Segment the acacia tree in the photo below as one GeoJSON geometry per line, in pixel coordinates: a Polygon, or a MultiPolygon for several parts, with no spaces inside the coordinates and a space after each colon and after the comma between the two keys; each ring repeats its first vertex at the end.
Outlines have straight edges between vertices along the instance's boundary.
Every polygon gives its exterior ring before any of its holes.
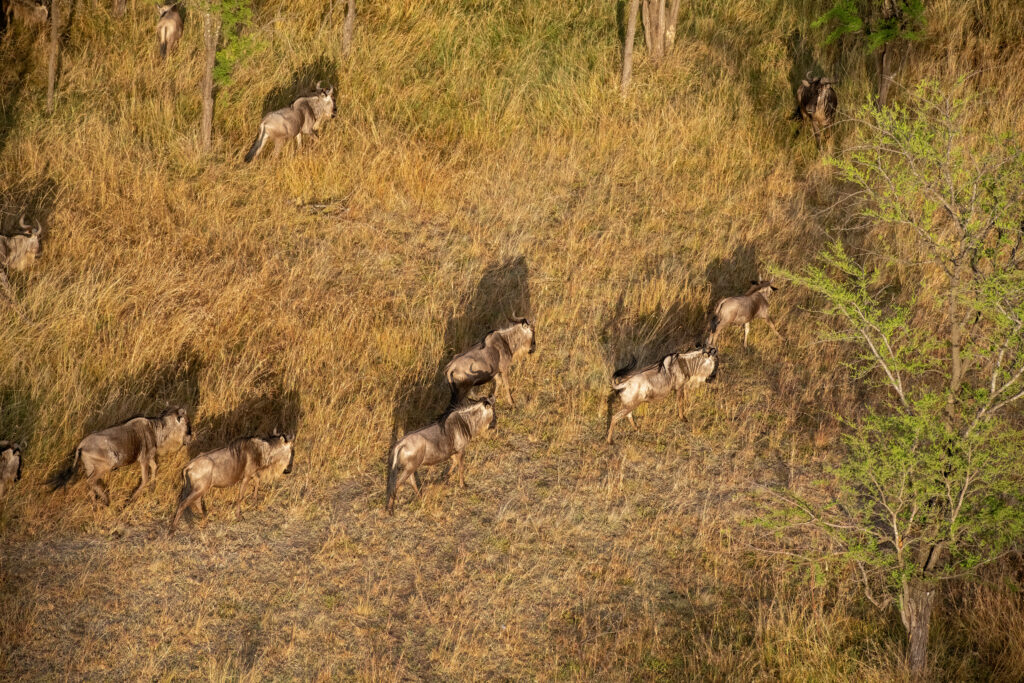
{"type": "Polygon", "coordinates": [[[200,6],[203,16],[204,69],[201,86],[202,104],[200,135],[203,150],[208,152],[212,144],[212,135],[215,93],[215,89],[228,83],[235,64],[246,56],[255,47],[252,38],[243,34],[244,29],[251,23],[252,13],[250,0],[209,0],[200,6]]]}
{"type": "Polygon", "coordinates": [[[866,257],[857,259],[837,241],[820,256],[820,264],[789,277],[822,297],[826,339],[850,344],[857,352],[853,379],[870,384],[875,397],[862,418],[847,422],[845,461],[831,471],[837,493],[829,504],[816,504],[782,491],[787,503],[778,513],[784,524],[810,525],[830,536],[840,556],[849,561],[869,600],[881,610],[897,607],[908,638],[908,664],[915,673],[926,669],[930,618],[943,581],[968,577],[1018,544],[1024,534],[1024,511],[1019,504],[1024,478],[1019,410],[1024,394],[1024,156],[1012,135],[982,134],[968,126],[973,99],[941,94],[935,84],[920,84],[907,105],[859,112],[865,139],[836,164],[842,177],[860,188],[866,257]]]}
{"type": "Polygon", "coordinates": [[[622,94],[626,94],[631,80],[633,48],[638,16],[642,12],[645,41],[650,59],[655,62],[660,61],[674,44],[680,4],[680,0],[671,0],[669,5],[667,0],[631,0],[628,11],[627,26],[624,39],[622,68],[620,83],[622,94]]]}
{"type": "Polygon", "coordinates": [[[887,106],[892,76],[893,55],[899,43],[918,39],[924,10],[923,0],[836,0],[835,4],[812,24],[816,28],[830,24],[834,27],[825,42],[830,43],[846,34],[861,34],[865,36],[869,53],[878,53],[878,107],[887,106]]]}

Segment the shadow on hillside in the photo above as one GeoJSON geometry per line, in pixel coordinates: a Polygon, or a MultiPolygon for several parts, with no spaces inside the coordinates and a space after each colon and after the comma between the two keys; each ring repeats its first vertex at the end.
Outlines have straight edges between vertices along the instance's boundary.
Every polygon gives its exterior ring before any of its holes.
{"type": "MultiPolygon", "coordinates": [[[[38,402],[34,400],[28,391],[16,388],[13,384],[0,386],[0,441],[6,440],[20,444],[23,450],[22,459],[31,461],[34,455],[28,438],[33,432],[38,419],[38,402]]],[[[26,462],[22,462],[23,469],[26,462]]]]}
{"type": "Polygon", "coordinates": [[[170,409],[179,407],[186,408],[194,425],[194,415],[200,400],[200,376],[204,365],[197,351],[189,344],[182,346],[174,359],[168,362],[148,364],[137,372],[110,380],[101,388],[96,391],[98,410],[90,415],[84,423],[81,436],[122,422],[134,416],[155,417],[170,409]]]}
{"type": "Polygon", "coordinates": [[[29,223],[38,223],[42,232],[42,241],[40,247],[40,257],[45,253],[45,239],[50,227],[50,218],[54,210],[58,192],[57,182],[47,175],[48,166],[43,169],[41,176],[37,178],[27,179],[6,188],[0,188],[0,234],[9,235],[20,232],[19,221],[23,214],[29,223]]]}
{"type": "Polygon", "coordinates": [[[224,446],[239,438],[253,436],[267,436],[276,432],[297,436],[302,416],[301,394],[295,389],[285,390],[282,381],[279,377],[273,384],[274,388],[267,392],[244,399],[233,409],[200,420],[194,427],[194,438],[189,453],[194,456],[204,452],[224,446]]]}
{"type": "Polygon", "coordinates": [[[3,152],[11,132],[16,126],[20,109],[18,105],[24,96],[26,87],[35,67],[34,50],[22,45],[26,41],[19,38],[17,29],[7,26],[0,44],[0,153],[3,152]]]}
{"type": "Polygon", "coordinates": [[[789,36],[786,42],[787,56],[790,62],[790,68],[788,76],[791,89],[791,100],[795,109],[797,90],[801,82],[809,71],[814,76],[827,75],[822,67],[814,57],[812,46],[798,29],[794,29],[789,36]]]}
{"type": "Polygon", "coordinates": [[[444,368],[454,355],[467,349],[479,341],[490,331],[506,324],[508,318],[519,316],[529,317],[532,312],[529,287],[529,269],[525,256],[520,256],[500,263],[494,262],[488,266],[473,289],[468,291],[456,308],[457,312],[446,324],[442,358],[437,359],[436,365],[425,365],[428,369],[411,373],[400,382],[394,398],[392,444],[403,434],[426,425],[444,410],[450,399],[450,393],[444,378],[444,368]]]}
{"type": "Polygon", "coordinates": [[[335,60],[324,55],[306,63],[294,71],[288,82],[272,89],[265,97],[263,103],[263,114],[289,107],[296,99],[313,94],[318,83],[324,88],[337,87],[339,82],[338,67],[335,60]]]}
{"type": "Polygon", "coordinates": [[[727,257],[718,257],[709,262],[705,269],[705,277],[710,286],[710,310],[707,317],[722,298],[741,295],[745,294],[750,286],[751,281],[759,277],[759,264],[757,258],[755,245],[749,242],[744,242],[734,248],[732,253],[727,257]]]}
{"type": "Polygon", "coordinates": [[[615,305],[602,323],[600,339],[605,349],[605,357],[611,369],[616,370],[634,361],[640,367],[655,362],[668,353],[691,350],[701,341],[704,313],[699,305],[674,301],[666,308],[660,302],[652,311],[642,312],[626,311],[624,303],[624,295],[620,295],[615,305]]]}

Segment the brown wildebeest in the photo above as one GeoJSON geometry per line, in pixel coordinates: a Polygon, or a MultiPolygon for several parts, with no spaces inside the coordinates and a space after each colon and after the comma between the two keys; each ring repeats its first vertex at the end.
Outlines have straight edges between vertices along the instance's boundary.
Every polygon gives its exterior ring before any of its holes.
{"type": "Polygon", "coordinates": [[[50,479],[51,491],[67,485],[77,472],[79,463],[86,476],[94,507],[98,499],[109,506],[110,500],[104,479],[111,471],[138,461],[141,469],[141,481],[129,498],[128,505],[132,502],[138,493],[155,477],[157,467],[156,456],[173,448],[175,452],[191,443],[192,433],[186,409],[175,408],[156,418],[136,417],[119,424],[86,436],[76,447],[71,464],[50,479]]]}
{"type": "Polygon", "coordinates": [[[275,156],[279,153],[281,144],[290,139],[295,139],[300,150],[303,135],[315,137],[320,129],[334,114],[333,87],[325,90],[318,85],[315,94],[297,99],[289,107],[269,113],[262,118],[257,137],[245,158],[245,163],[251,162],[260,153],[268,138],[275,142],[275,156]]]}
{"type": "Polygon", "coordinates": [[[798,88],[796,108],[791,117],[792,120],[802,120],[811,124],[816,144],[820,148],[823,141],[827,142],[831,135],[831,130],[835,123],[838,100],[833,81],[825,77],[812,78],[809,71],[798,88]]]}
{"type": "Polygon", "coordinates": [[[48,18],[48,8],[44,5],[28,0],[7,0],[5,11],[7,26],[11,28],[16,21],[25,26],[37,26],[45,24],[48,18]]]}
{"type": "Polygon", "coordinates": [[[684,410],[685,387],[690,384],[709,383],[716,378],[718,365],[717,348],[700,345],[696,350],[685,353],[670,353],[658,362],[637,371],[633,370],[636,361],[614,372],[612,385],[613,391],[609,398],[609,424],[606,440],[611,445],[615,424],[625,416],[638,432],[639,428],[633,417],[633,410],[641,404],[663,398],[673,391],[677,392],[677,408],[679,420],[684,419],[684,410]],[[620,410],[613,412],[616,399],[621,403],[620,410]]]}
{"type": "Polygon", "coordinates": [[[405,435],[396,443],[391,452],[386,497],[386,511],[393,513],[398,490],[407,480],[411,482],[417,496],[421,493],[414,474],[420,466],[439,464],[451,458],[458,470],[460,486],[465,487],[463,452],[472,438],[496,426],[496,417],[492,399],[486,398],[451,408],[431,425],[405,435]]]}
{"type": "Polygon", "coordinates": [[[536,347],[535,328],[526,318],[509,319],[510,326],[489,332],[482,341],[454,358],[446,367],[444,373],[451,391],[451,405],[455,405],[461,401],[472,387],[485,384],[493,379],[495,383],[495,396],[500,388],[504,387],[509,404],[514,404],[505,374],[510,370],[512,363],[527,353],[534,353],[536,347]]]}
{"type": "Polygon", "coordinates": [[[182,471],[183,483],[178,505],[169,530],[174,531],[181,516],[188,509],[206,516],[206,507],[202,497],[212,488],[225,488],[241,482],[236,500],[236,506],[240,506],[250,482],[253,484],[253,496],[255,500],[261,480],[269,480],[283,474],[289,474],[292,470],[294,454],[294,437],[286,435],[275,434],[267,438],[251,437],[238,439],[228,446],[199,455],[188,463],[182,471]]]}
{"type": "Polygon", "coordinates": [[[23,214],[19,222],[21,232],[7,236],[0,235],[0,267],[12,271],[23,271],[29,268],[34,262],[40,250],[40,235],[41,229],[38,223],[29,226],[23,214]]]}
{"type": "Polygon", "coordinates": [[[183,27],[183,21],[176,4],[156,5],[159,17],[156,29],[158,37],[161,58],[166,59],[168,54],[175,46],[182,35],[183,27]]]}
{"type": "Polygon", "coordinates": [[[0,441],[0,498],[4,495],[8,486],[13,483],[19,480],[21,475],[21,447],[17,444],[6,441],[0,441]]]}
{"type": "Polygon", "coordinates": [[[708,344],[717,345],[718,335],[723,328],[733,324],[742,324],[744,328],[744,347],[747,347],[748,336],[751,321],[760,318],[765,320],[776,335],[782,339],[774,323],[769,317],[769,298],[772,292],[777,291],[770,281],[765,280],[757,281],[751,280],[751,286],[745,295],[724,298],[718,302],[710,321],[710,333],[708,337],[708,344]]]}

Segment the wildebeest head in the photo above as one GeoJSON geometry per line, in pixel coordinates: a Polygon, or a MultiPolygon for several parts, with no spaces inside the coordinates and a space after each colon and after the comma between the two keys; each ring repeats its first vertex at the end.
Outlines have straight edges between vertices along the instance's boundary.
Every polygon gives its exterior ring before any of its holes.
{"type": "Polygon", "coordinates": [[[271,470],[272,474],[290,474],[293,468],[294,454],[294,436],[276,433],[265,440],[268,447],[261,467],[271,470]]]}
{"type": "Polygon", "coordinates": [[[333,96],[334,90],[333,86],[326,89],[322,88],[320,82],[317,82],[315,96],[318,100],[318,119],[329,119],[333,117],[335,110],[335,104],[333,96]]]}
{"type": "Polygon", "coordinates": [[[529,353],[534,353],[536,348],[536,344],[535,329],[532,323],[526,318],[521,318],[513,317],[508,319],[510,323],[519,328],[520,333],[527,339],[528,339],[530,344],[529,349],[529,353]]]}
{"type": "Polygon", "coordinates": [[[748,290],[746,295],[749,296],[759,292],[765,297],[769,296],[772,292],[777,291],[777,287],[773,286],[769,280],[751,280],[751,286],[748,290]]]}
{"type": "Polygon", "coordinates": [[[157,4],[156,7],[159,16],[162,17],[167,13],[177,8],[175,4],[157,4]]]}
{"type": "Polygon", "coordinates": [[[712,371],[705,380],[705,383],[711,383],[716,379],[719,366],[719,360],[716,347],[702,344],[698,347],[702,352],[704,358],[713,360],[713,369],[712,371]]]}
{"type": "Polygon", "coordinates": [[[483,406],[483,411],[484,419],[487,420],[487,415],[490,415],[487,429],[495,429],[497,421],[493,399],[488,397],[481,400],[480,402],[483,406]]]}
{"type": "Polygon", "coordinates": [[[174,408],[164,413],[160,418],[160,442],[170,442],[182,447],[189,445],[193,437],[191,426],[186,409],[182,408],[174,408]]]}
{"type": "Polygon", "coordinates": [[[6,484],[20,480],[21,476],[21,448],[18,444],[6,442],[0,442],[0,493],[2,493],[6,484]]]}

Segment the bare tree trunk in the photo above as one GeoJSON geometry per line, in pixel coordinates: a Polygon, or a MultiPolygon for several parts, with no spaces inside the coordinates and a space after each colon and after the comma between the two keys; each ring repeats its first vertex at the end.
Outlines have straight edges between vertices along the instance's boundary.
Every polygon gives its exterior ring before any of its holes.
{"type": "Polygon", "coordinates": [[[668,12],[667,17],[667,22],[665,28],[665,51],[670,51],[674,44],[676,36],[676,27],[678,20],[680,5],[680,0],[673,0],[668,12]]]}
{"type": "Polygon", "coordinates": [[[634,40],[640,4],[640,0],[631,0],[630,3],[626,31],[624,39],[622,68],[621,77],[621,92],[622,96],[626,96],[631,81],[634,40]]]}
{"type": "Polygon", "coordinates": [[[927,655],[930,621],[934,606],[934,588],[913,580],[904,579],[900,607],[901,618],[906,630],[909,642],[908,663],[911,673],[917,675],[923,673],[927,667],[927,655]]]}
{"type": "Polygon", "coordinates": [[[660,59],[664,57],[666,44],[666,0],[656,0],[657,24],[655,32],[655,37],[657,58],[660,59]]]}
{"type": "Polygon", "coordinates": [[[642,18],[644,26],[645,41],[650,59],[654,62],[660,61],[666,51],[666,28],[668,21],[666,13],[666,0],[643,0],[642,11],[642,18]]]}
{"type": "MultiPolygon", "coordinates": [[[[887,105],[889,90],[891,82],[891,72],[893,45],[885,42],[882,46],[879,62],[878,108],[883,108],[887,105]]],[[[883,20],[887,22],[895,18],[897,14],[897,10],[894,0],[883,0],[882,14],[883,20]]]]}
{"type": "Polygon", "coordinates": [[[116,17],[122,17],[125,12],[125,0],[115,0],[114,7],[114,13],[116,17]]]}
{"type": "Polygon", "coordinates": [[[210,151],[212,141],[212,130],[214,107],[214,81],[213,74],[216,61],[217,46],[219,38],[220,23],[219,18],[210,10],[204,12],[203,21],[204,56],[204,66],[202,86],[201,144],[204,152],[210,151]]]}
{"type": "Polygon", "coordinates": [[[653,59],[653,31],[652,4],[654,0],[643,0],[641,7],[641,13],[644,32],[645,44],[647,48],[649,56],[653,59]]]}
{"type": "Polygon", "coordinates": [[[59,0],[53,0],[51,4],[50,17],[51,32],[50,34],[49,57],[47,87],[47,102],[46,106],[48,114],[52,114],[54,109],[54,100],[59,54],[60,24],[59,0]]]}
{"type": "Polygon", "coordinates": [[[343,54],[347,56],[350,51],[354,32],[356,15],[355,0],[348,0],[347,5],[347,10],[343,28],[342,45],[343,54]]]}

